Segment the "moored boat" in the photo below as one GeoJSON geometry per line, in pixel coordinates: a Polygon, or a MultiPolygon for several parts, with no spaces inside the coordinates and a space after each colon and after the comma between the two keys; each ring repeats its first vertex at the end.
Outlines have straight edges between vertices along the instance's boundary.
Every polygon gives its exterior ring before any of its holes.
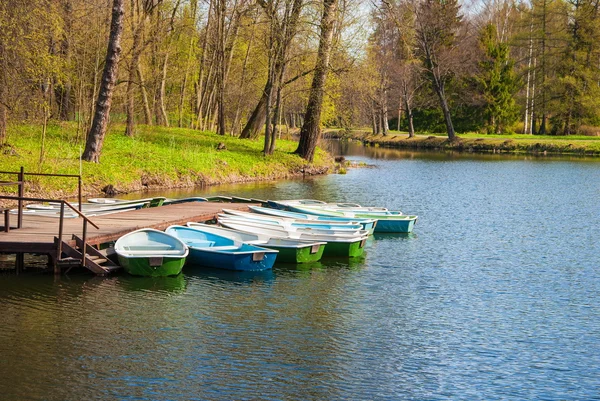
{"type": "Polygon", "coordinates": [[[329,216],[321,216],[312,214],[295,212],[284,210],[258,206],[249,206],[250,210],[256,213],[278,217],[285,217],[307,222],[312,221],[318,221],[328,223],[336,223],[340,222],[361,224],[363,230],[365,230],[372,234],[377,223],[377,220],[373,219],[354,218],[329,216]]]}
{"type": "Polygon", "coordinates": [[[252,223],[258,226],[263,226],[270,228],[282,229],[291,232],[306,233],[352,237],[359,236],[368,236],[368,232],[361,229],[361,226],[357,226],[360,228],[339,228],[335,227],[327,228],[317,228],[309,226],[291,225],[284,225],[274,221],[263,221],[255,219],[252,219],[240,216],[219,213],[217,217],[219,221],[231,220],[236,221],[252,223]]]}
{"type": "Polygon", "coordinates": [[[277,262],[290,263],[303,263],[320,261],[327,243],[325,242],[296,240],[292,239],[273,238],[265,234],[253,233],[249,233],[218,226],[199,223],[188,222],[186,226],[205,232],[223,236],[245,243],[279,251],[277,258],[277,262]]]}
{"type": "Polygon", "coordinates": [[[207,200],[206,198],[200,197],[187,197],[185,198],[166,198],[163,203],[163,205],[179,204],[183,203],[200,202],[206,202],[207,200]]]}
{"type": "Polygon", "coordinates": [[[354,222],[327,222],[312,220],[299,220],[287,217],[270,216],[262,214],[245,212],[243,211],[228,209],[221,209],[228,216],[236,216],[250,220],[263,222],[270,224],[280,225],[286,227],[308,228],[326,230],[352,230],[354,231],[363,229],[363,227],[360,223],[354,222]]]}
{"type": "Polygon", "coordinates": [[[290,208],[297,212],[329,217],[337,217],[358,218],[377,219],[377,224],[375,228],[375,232],[384,233],[407,233],[412,232],[413,228],[418,216],[412,215],[397,214],[381,212],[374,212],[331,210],[309,206],[294,206],[290,208]]]}
{"type": "Polygon", "coordinates": [[[191,251],[187,262],[208,267],[241,271],[258,271],[271,269],[277,257],[278,251],[244,243],[239,241],[209,232],[206,232],[196,228],[175,225],[168,227],[165,232],[181,240],[191,251]]]}
{"type": "Polygon", "coordinates": [[[350,236],[332,235],[302,232],[303,231],[290,231],[279,227],[267,226],[253,222],[219,218],[219,222],[222,226],[233,229],[238,231],[268,235],[272,238],[296,239],[300,240],[317,241],[327,242],[323,256],[348,257],[355,257],[363,254],[367,237],[366,235],[358,236],[350,236]]]}
{"type": "Polygon", "coordinates": [[[294,206],[311,206],[324,208],[370,211],[387,211],[388,209],[384,207],[366,207],[355,203],[343,202],[328,202],[312,199],[299,199],[295,200],[280,200],[276,201],[270,200],[267,201],[267,206],[278,209],[287,210],[294,206]]]}
{"type": "Polygon", "coordinates": [[[119,263],[128,273],[133,275],[154,277],[178,275],[181,271],[188,255],[188,250],[185,244],[178,239],[161,231],[149,228],[134,231],[123,236],[116,241],[115,246],[115,251],[118,257],[119,263]]]}
{"type": "Polygon", "coordinates": [[[92,203],[106,205],[122,205],[122,206],[130,204],[141,203],[145,204],[141,207],[156,207],[162,205],[166,199],[165,197],[153,197],[155,198],[150,198],[131,200],[127,200],[115,198],[89,198],[87,202],[92,203]]]}

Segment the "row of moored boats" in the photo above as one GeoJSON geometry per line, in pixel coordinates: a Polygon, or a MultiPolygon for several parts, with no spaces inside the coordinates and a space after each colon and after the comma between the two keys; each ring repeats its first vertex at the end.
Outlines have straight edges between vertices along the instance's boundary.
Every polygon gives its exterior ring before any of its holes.
{"type": "Polygon", "coordinates": [[[168,227],[164,232],[152,229],[137,230],[122,237],[115,243],[115,250],[120,264],[129,274],[145,276],[166,276],[179,274],[186,263],[195,265],[241,271],[255,271],[271,269],[276,261],[286,263],[303,263],[319,261],[323,257],[338,257],[353,258],[363,254],[366,240],[373,232],[408,233],[412,231],[417,217],[379,207],[365,207],[350,203],[327,203],[315,200],[261,201],[252,199],[253,203],[259,201],[263,206],[249,206],[250,213],[224,208],[222,213],[218,214],[217,225],[192,222],[168,227]]]}

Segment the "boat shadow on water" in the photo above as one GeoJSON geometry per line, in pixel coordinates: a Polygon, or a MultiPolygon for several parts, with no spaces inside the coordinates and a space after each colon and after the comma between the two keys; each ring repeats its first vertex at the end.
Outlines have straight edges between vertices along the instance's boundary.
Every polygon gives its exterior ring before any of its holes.
{"type": "Polygon", "coordinates": [[[184,275],[180,274],[175,276],[159,277],[152,277],[132,276],[125,273],[115,277],[118,285],[127,291],[144,291],[157,292],[180,293],[185,292],[187,285],[187,281],[184,275]]]}
{"type": "Polygon", "coordinates": [[[274,269],[281,272],[290,273],[296,272],[309,273],[313,271],[336,270],[361,270],[365,265],[366,257],[366,253],[358,257],[350,258],[325,257],[316,262],[294,264],[292,263],[276,263],[274,269]]]}
{"type": "Polygon", "coordinates": [[[217,280],[240,283],[247,284],[262,282],[266,283],[275,280],[275,273],[271,269],[259,271],[239,271],[223,269],[212,268],[194,264],[188,264],[184,267],[183,274],[190,279],[195,278],[206,280],[217,280]]]}
{"type": "Polygon", "coordinates": [[[415,239],[419,237],[413,232],[409,232],[411,233],[374,233],[372,236],[373,240],[392,240],[396,239],[403,240],[415,239]]]}

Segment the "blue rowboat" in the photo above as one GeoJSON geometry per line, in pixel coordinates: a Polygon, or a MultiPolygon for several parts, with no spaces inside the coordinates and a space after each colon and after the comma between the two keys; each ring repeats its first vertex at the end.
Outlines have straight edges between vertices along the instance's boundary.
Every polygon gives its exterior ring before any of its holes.
{"type": "Polygon", "coordinates": [[[412,232],[415,223],[418,217],[414,215],[394,214],[391,212],[372,212],[331,210],[310,206],[291,206],[290,208],[294,211],[322,216],[336,217],[363,218],[377,219],[378,221],[374,232],[381,233],[407,233],[412,232]]]}
{"type": "Polygon", "coordinates": [[[119,238],[115,244],[115,251],[118,257],[119,263],[128,273],[134,275],[156,277],[178,275],[181,271],[188,255],[188,250],[184,243],[178,239],[161,231],[150,229],[141,229],[127,234],[119,238]]]}
{"type": "Polygon", "coordinates": [[[327,223],[334,223],[345,222],[361,224],[363,230],[365,230],[372,234],[377,223],[377,220],[371,219],[325,216],[321,216],[305,213],[294,212],[285,210],[256,206],[249,206],[250,210],[256,213],[278,217],[285,217],[294,219],[305,222],[312,221],[317,221],[327,223]]]}
{"type": "Polygon", "coordinates": [[[328,222],[313,220],[302,220],[302,221],[287,217],[268,216],[263,214],[251,213],[237,210],[223,209],[226,215],[231,216],[236,216],[251,220],[255,220],[271,224],[280,225],[284,227],[289,227],[308,228],[330,230],[360,230],[364,227],[360,223],[352,222],[328,222]]]}
{"type": "Polygon", "coordinates": [[[247,244],[219,235],[204,231],[199,228],[194,228],[183,226],[169,226],[165,232],[181,240],[190,250],[188,261],[190,263],[208,267],[240,271],[258,271],[271,269],[276,259],[278,251],[247,244]]]}

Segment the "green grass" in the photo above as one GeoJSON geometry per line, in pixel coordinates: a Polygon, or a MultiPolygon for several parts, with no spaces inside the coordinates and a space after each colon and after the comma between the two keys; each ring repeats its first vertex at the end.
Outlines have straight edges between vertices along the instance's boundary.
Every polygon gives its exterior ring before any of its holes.
{"type": "MultiPolygon", "coordinates": [[[[262,154],[263,140],[246,140],[187,129],[143,126],[138,126],[135,137],[131,138],[124,135],[124,125],[113,124],[106,136],[99,163],[81,162],[81,171],[86,193],[99,193],[104,186],[110,184],[123,191],[141,190],[147,187],[187,187],[236,182],[286,178],[301,174],[301,169],[307,165],[306,161],[291,153],[298,147],[294,141],[278,140],[275,153],[266,157],[262,154]],[[217,150],[217,144],[225,143],[226,150],[217,150]]],[[[0,164],[0,171],[17,171],[22,165],[26,172],[61,174],[80,174],[80,155],[84,146],[84,138],[77,138],[75,124],[56,123],[48,127],[43,158],[40,164],[42,126],[32,125],[12,126],[8,133],[7,143],[11,146],[4,146],[0,164]]],[[[73,195],[77,188],[77,180],[64,178],[28,178],[31,182],[28,192],[59,196],[73,195]]],[[[312,167],[313,171],[327,171],[334,163],[325,152],[318,149],[312,167]]],[[[4,175],[1,180],[11,180],[15,178],[4,175]]]]}

